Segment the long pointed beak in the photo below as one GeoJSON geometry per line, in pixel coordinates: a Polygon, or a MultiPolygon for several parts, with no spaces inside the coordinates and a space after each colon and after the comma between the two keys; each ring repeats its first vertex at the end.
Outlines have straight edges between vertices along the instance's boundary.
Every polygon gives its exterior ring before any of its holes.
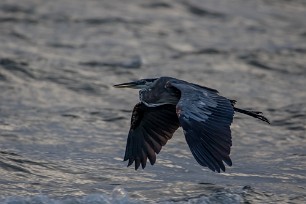
{"type": "Polygon", "coordinates": [[[126,82],[128,83],[124,83],[113,85],[113,87],[118,88],[133,88],[137,89],[139,84],[136,82],[126,82]]]}

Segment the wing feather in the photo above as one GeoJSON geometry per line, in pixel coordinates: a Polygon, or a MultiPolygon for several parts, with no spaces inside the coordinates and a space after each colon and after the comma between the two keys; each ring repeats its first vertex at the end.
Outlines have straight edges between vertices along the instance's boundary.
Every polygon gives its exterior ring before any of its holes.
{"type": "Polygon", "coordinates": [[[176,105],[163,105],[155,107],[148,107],[141,102],[136,104],[133,111],[131,121],[131,127],[128,135],[124,161],[128,161],[128,166],[132,165],[134,161],[136,171],[141,165],[144,169],[148,158],[152,166],[156,160],[156,154],[158,154],[162,148],[172,136],[179,126],[179,122],[176,113],[176,105]]]}
{"type": "Polygon", "coordinates": [[[206,166],[213,171],[221,172],[220,170],[225,171],[225,166],[223,162],[230,166],[233,164],[230,158],[230,149],[232,145],[230,126],[233,120],[234,110],[230,100],[219,95],[217,91],[186,82],[184,81],[176,80],[169,83],[181,92],[181,97],[176,107],[179,120],[184,132],[186,140],[193,155],[198,163],[203,166],[206,166]]]}

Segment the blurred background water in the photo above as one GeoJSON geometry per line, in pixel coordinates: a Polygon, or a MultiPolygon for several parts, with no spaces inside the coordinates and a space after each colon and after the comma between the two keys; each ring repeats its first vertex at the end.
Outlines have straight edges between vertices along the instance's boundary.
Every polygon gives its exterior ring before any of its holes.
{"type": "Polygon", "coordinates": [[[0,6],[0,203],[188,203],[306,203],[306,66],[306,2],[302,0],[150,0],[146,1],[66,0],[1,0],[0,6]],[[138,92],[133,90],[114,90],[113,84],[141,78],[171,76],[217,89],[225,96],[236,99],[239,107],[261,110],[271,121],[271,127],[255,119],[236,114],[232,127],[233,144],[231,156],[234,164],[224,173],[218,174],[198,165],[190,153],[181,130],[177,132],[158,156],[156,165],[136,171],[122,163],[132,108],[138,101],[138,92]]]}

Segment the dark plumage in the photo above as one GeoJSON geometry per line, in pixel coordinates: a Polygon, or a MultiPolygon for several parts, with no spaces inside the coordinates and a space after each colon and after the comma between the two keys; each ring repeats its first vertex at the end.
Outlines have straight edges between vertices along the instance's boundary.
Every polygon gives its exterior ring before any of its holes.
{"type": "Polygon", "coordinates": [[[139,169],[140,163],[144,169],[148,158],[152,166],[156,160],[156,155],[172,136],[179,126],[183,128],[186,140],[191,151],[194,157],[199,164],[217,172],[225,171],[225,163],[230,166],[233,164],[230,158],[230,149],[232,145],[230,126],[233,120],[234,112],[239,112],[259,119],[268,123],[268,119],[263,116],[261,112],[251,111],[241,109],[234,107],[236,101],[220,96],[217,90],[169,77],[161,77],[156,79],[144,79],[133,82],[114,85],[118,88],[139,88],[140,101],[134,108],[131,120],[131,127],[128,136],[124,161],[128,161],[128,166],[132,165],[135,161],[135,169],[139,169]]]}

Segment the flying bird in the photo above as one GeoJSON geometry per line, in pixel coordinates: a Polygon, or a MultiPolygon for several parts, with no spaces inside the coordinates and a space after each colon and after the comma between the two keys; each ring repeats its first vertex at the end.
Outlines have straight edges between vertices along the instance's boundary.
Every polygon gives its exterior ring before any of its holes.
{"type": "Polygon", "coordinates": [[[236,101],[227,98],[220,95],[217,90],[170,77],[159,77],[161,78],[143,79],[136,81],[114,85],[117,88],[129,88],[140,89],[139,94],[140,102],[135,105],[132,113],[130,129],[128,135],[125,154],[124,161],[128,161],[128,166],[135,164],[135,171],[141,166],[144,170],[148,159],[153,166],[156,161],[156,156],[178,128],[182,127],[188,145],[194,157],[199,164],[212,170],[220,173],[220,170],[225,171],[225,164],[232,167],[232,162],[230,156],[229,157],[232,144],[231,131],[230,126],[233,120],[234,113],[237,112],[245,114],[269,123],[269,120],[260,113],[262,112],[240,109],[235,106],[236,101]]]}

